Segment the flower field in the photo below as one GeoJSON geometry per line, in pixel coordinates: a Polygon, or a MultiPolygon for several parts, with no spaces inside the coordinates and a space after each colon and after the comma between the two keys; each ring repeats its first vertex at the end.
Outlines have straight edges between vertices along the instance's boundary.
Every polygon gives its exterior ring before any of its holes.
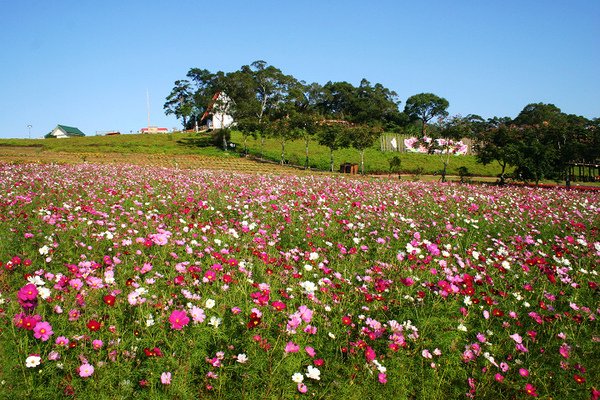
{"type": "Polygon", "coordinates": [[[69,165],[0,164],[0,398],[52,399],[57,398],[98,399],[140,398],[159,399],[229,398],[234,399],[380,399],[521,399],[533,397],[552,399],[597,399],[600,395],[599,267],[600,261],[600,193],[544,189],[385,181],[325,176],[264,175],[145,166],[85,164],[69,165]]]}

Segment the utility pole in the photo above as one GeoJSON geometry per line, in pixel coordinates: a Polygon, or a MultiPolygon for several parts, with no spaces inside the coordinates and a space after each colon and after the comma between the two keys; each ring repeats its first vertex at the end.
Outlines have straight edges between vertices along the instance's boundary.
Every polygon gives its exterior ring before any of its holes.
{"type": "Polygon", "coordinates": [[[31,138],[31,131],[32,125],[30,124],[27,125],[28,129],[28,134],[30,140],[31,138]]]}

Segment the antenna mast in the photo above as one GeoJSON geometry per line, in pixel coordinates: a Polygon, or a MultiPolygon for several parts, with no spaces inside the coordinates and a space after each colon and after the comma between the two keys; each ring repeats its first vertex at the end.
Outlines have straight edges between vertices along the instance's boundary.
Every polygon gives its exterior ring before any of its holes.
{"type": "Polygon", "coordinates": [[[149,92],[147,88],[147,110],[148,126],[148,130],[150,127],[150,101],[149,92]]]}

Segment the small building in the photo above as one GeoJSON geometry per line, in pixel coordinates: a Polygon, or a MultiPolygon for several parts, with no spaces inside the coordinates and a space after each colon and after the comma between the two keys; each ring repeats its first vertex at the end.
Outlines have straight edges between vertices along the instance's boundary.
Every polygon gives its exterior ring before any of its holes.
{"type": "Polygon", "coordinates": [[[208,129],[224,129],[233,125],[234,123],[233,117],[229,114],[234,101],[223,92],[219,91],[213,97],[211,102],[207,108],[206,112],[202,116],[200,122],[208,129]]]}
{"type": "Polygon", "coordinates": [[[165,133],[169,133],[169,129],[167,128],[153,126],[149,126],[149,127],[140,128],[139,133],[144,134],[152,134],[165,133]]]}
{"type": "Polygon", "coordinates": [[[43,137],[48,138],[61,138],[78,137],[82,137],[86,135],[82,131],[75,127],[72,127],[59,124],[50,132],[43,137]]]}
{"type": "Polygon", "coordinates": [[[354,174],[352,175],[358,174],[358,164],[350,163],[342,163],[340,166],[340,173],[341,173],[354,174]]]}

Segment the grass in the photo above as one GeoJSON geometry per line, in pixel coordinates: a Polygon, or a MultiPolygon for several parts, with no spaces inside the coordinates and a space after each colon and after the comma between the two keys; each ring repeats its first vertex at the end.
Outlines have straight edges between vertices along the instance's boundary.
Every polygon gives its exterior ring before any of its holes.
{"type": "MultiPolygon", "coordinates": [[[[210,135],[181,132],[154,135],[142,134],[129,134],[114,136],[92,136],[72,138],[67,140],[49,139],[0,139],[0,160],[6,162],[76,163],[81,162],[149,164],[172,167],[216,169],[247,172],[282,172],[302,173],[305,157],[305,145],[303,140],[291,141],[285,144],[286,166],[279,166],[281,155],[281,144],[277,138],[265,138],[263,149],[260,138],[247,138],[249,157],[242,157],[244,137],[240,132],[232,131],[231,142],[236,145],[235,149],[226,152],[211,145],[210,135]]],[[[401,160],[400,173],[403,179],[424,180],[438,180],[443,164],[442,156],[399,152],[383,152],[379,150],[379,141],[365,152],[365,173],[372,175],[389,174],[390,160],[397,155],[401,160]]],[[[497,164],[483,165],[478,163],[473,155],[451,157],[447,172],[449,181],[458,181],[458,169],[465,166],[474,181],[493,182],[501,171],[497,164]]],[[[329,149],[313,141],[309,142],[309,166],[312,172],[329,170],[329,149]]],[[[339,171],[340,163],[360,163],[360,153],[352,148],[334,151],[334,170],[339,171]]]]}

